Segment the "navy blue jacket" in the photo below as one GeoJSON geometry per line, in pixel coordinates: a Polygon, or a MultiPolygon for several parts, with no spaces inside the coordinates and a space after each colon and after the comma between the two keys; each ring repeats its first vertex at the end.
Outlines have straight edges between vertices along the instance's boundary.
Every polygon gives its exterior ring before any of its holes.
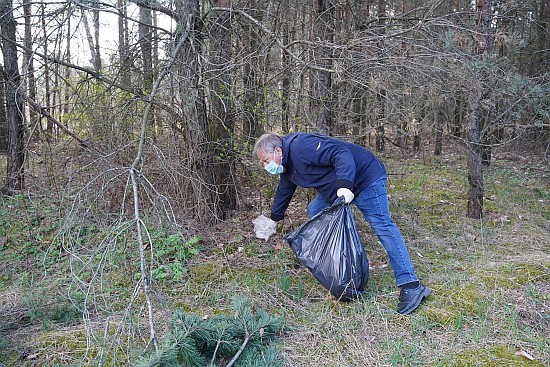
{"type": "Polygon", "coordinates": [[[386,175],[386,171],[382,162],[370,151],[363,147],[324,135],[308,133],[292,133],[282,138],[282,146],[283,156],[281,162],[285,169],[285,173],[280,174],[280,180],[275,195],[270,219],[277,221],[282,220],[297,186],[308,188],[313,188],[329,202],[336,200],[336,191],[340,188],[349,188],[356,196],[372,183],[381,177],[386,175]]]}

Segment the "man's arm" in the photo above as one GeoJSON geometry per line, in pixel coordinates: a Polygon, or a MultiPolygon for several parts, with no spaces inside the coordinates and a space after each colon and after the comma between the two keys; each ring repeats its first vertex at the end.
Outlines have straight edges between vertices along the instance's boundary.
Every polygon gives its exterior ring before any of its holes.
{"type": "Polygon", "coordinates": [[[275,194],[273,204],[272,210],[270,218],[274,221],[279,221],[284,218],[284,214],[289,205],[297,186],[288,179],[287,179],[283,173],[280,178],[280,181],[275,194]]]}

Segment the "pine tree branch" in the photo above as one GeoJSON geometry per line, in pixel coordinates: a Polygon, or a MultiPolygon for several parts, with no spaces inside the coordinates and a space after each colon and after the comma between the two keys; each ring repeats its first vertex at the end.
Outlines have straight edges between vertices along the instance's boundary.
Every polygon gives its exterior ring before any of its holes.
{"type": "Polygon", "coordinates": [[[245,338],[241,346],[237,352],[231,360],[226,366],[227,367],[232,367],[238,359],[241,354],[244,350],[249,342],[251,338],[251,333],[250,335],[247,329],[245,333],[245,338]]]}
{"type": "Polygon", "coordinates": [[[221,345],[222,341],[221,339],[218,339],[216,345],[215,349],[212,356],[210,364],[212,366],[214,366],[215,361],[217,353],[218,350],[220,345],[221,345]]]}

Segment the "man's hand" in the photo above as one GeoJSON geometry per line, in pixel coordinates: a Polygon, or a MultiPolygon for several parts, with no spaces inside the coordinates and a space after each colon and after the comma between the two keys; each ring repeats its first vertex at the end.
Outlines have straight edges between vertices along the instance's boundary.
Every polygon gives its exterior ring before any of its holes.
{"type": "Polygon", "coordinates": [[[351,203],[354,198],[354,195],[352,191],[346,188],[341,188],[337,190],[337,197],[344,197],[345,204],[346,203],[351,203]]]}
{"type": "Polygon", "coordinates": [[[267,224],[267,228],[275,233],[276,231],[278,222],[274,221],[270,219],[269,218],[269,222],[267,224]]]}

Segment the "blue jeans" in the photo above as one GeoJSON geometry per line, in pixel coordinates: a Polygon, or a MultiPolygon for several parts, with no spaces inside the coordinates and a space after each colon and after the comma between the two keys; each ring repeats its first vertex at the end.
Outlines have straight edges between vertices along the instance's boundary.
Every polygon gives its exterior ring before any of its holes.
{"type": "MultiPolygon", "coordinates": [[[[403,238],[398,228],[391,218],[389,210],[389,205],[386,188],[387,177],[381,177],[360,193],[352,202],[363,214],[365,219],[371,226],[389,256],[389,260],[393,270],[397,286],[419,280],[415,274],[413,265],[403,238]]],[[[317,195],[315,199],[311,201],[307,208],[307,213],[310,218],[331,204],[324,199],[321,195],[317,195]]]]}

